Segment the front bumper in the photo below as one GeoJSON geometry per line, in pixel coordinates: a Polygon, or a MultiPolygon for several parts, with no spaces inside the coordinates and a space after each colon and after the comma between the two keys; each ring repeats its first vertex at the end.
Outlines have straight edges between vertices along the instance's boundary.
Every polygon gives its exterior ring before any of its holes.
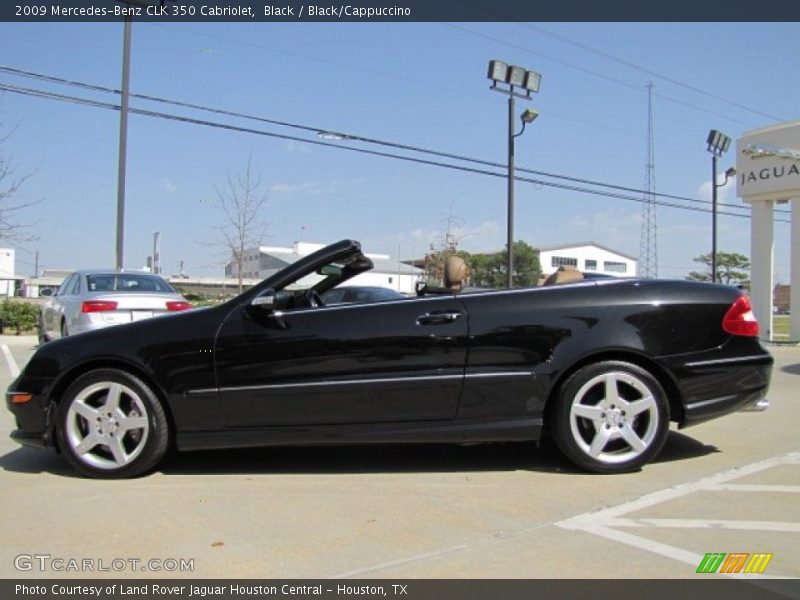
{"type": "Polygon", "coordinates": [[[11,439],[23,445],[41,448],[53,446],[52,432],[52,415],[53,405],[49,403],[41,396],[35,395],[28,401],[21,404],[11,402],[11,396],[16,393],[13,383],[6,395],[6,406],[15,418],[16,428],[10,435],[11,439]]]}

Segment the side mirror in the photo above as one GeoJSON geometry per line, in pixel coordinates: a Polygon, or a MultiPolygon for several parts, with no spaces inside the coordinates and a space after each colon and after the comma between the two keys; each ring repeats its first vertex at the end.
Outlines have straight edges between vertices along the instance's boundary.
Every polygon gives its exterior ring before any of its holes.
{"type": "Polygon", "coordinates": [[[275,290],[270,289],[266,290],[260,295],[252,299],[249,306],[258,308],[262,310],[269,311],[275,310],[278,306],[278,299],[275,290]]]}

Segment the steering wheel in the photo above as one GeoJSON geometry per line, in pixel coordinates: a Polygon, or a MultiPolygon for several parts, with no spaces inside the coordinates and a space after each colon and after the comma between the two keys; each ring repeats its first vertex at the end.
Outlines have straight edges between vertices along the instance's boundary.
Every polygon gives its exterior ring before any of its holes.
{"type": "Polygon", "coordinates": [[[304,294],[305,302],[308,307],[312,308],[316,308],[321,307],[324,305],[319,293],[312,289],[308,289],[304,294]]]}

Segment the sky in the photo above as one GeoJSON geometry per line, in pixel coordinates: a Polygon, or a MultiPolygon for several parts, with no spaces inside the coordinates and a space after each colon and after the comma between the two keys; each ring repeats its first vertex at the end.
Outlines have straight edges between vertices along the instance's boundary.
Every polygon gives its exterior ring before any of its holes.
{"type": "MultiPolygon", "coordinates": [[[[644,187],[647,152],[648,83],[652,81],[656,192],[709,201],[711,158],[704,143],[709,129],[719,129],[734,139],[751,129],[800,118],[800,81],[796,68],[800,39],[799,23],[242,23],[133,23],[130,92],[307,126],[310,131],[133,98],[132,107],[300,138],[292,140],[135,114],[128,121],[125,266],[142,267],[152,250],[153,232],[160,231],[163,274],[178,273],[180,260],[189,276],[221,275],[227,257],[218,232],[221,216],[217,189],[250,162],[267,198],[261,244],[284,247],[296,241],[327,243],[350,237],[361,241],[366,251],[407,259],[420,256],[440,238],[451,214],[463,250],[500,251],[506,237],[506,179],[342,150],[344,146],[412,156],[411,152],[346,140],[329,140],[329,147],[302,142],[323,140],[314,131],[334,131],[506,164],[507,97],[489,90],[487,62],[495,58],[542,73],[541,93],[517,103],[517,112],[533,107],[541,114],[516,141],[516,166],[637,189],[644,187]]],[[[16,200],[35,203],[18,216],[32,241],[4,243],[17,249],[17,273],[32,275],[37,251],[40,269],[73,269],[114,265],[119,115],[117,111],[0,91],[0,125],[7,136],[0,149],[21,174],[31,174],[16,200]]],[[[120,87],[123,31],[122,23],[0,23],[0,65],[113,89],[120,87]]],[[[630,255],[639,255],[641,203],[518,181],[516,188],[516,237],[536,247],[590,240],[630,255]]],[[[658,206],[658,276],[680,278],[699,267],[692,258],[710,251],[711,214],[658,206]]],[[[0,83],[117,104],[119,96],[0,72],[0,83]]],[[[749,254],[749,219],[720,215],[718,250],[749,254]]],[[[789,282],[789,223],[775,223],[776,282],[789,282]]],[[[742,205],[733,183],[719,190],[721,201],[742,205]]],[[[720,173],[736,162],[732,152],[720,160],[720,173]]],[[[664,199],[668,202],[704,208],[706,203],[664,199]]],[[[412,154],[450,164],[457,161],[412,154]]]]}

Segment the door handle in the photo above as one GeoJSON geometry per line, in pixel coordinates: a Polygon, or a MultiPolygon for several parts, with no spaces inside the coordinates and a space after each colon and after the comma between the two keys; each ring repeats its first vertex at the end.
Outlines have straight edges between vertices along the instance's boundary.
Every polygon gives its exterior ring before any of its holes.
{"type": "Polygon", "coordinates": [[[431,325],[452,323],[458,320],[462,315],[462,313],[455,311],[444,311],[440,312],[433,312],[424,314],[419,316],[415,322],[419,325],[431,325]]]}

